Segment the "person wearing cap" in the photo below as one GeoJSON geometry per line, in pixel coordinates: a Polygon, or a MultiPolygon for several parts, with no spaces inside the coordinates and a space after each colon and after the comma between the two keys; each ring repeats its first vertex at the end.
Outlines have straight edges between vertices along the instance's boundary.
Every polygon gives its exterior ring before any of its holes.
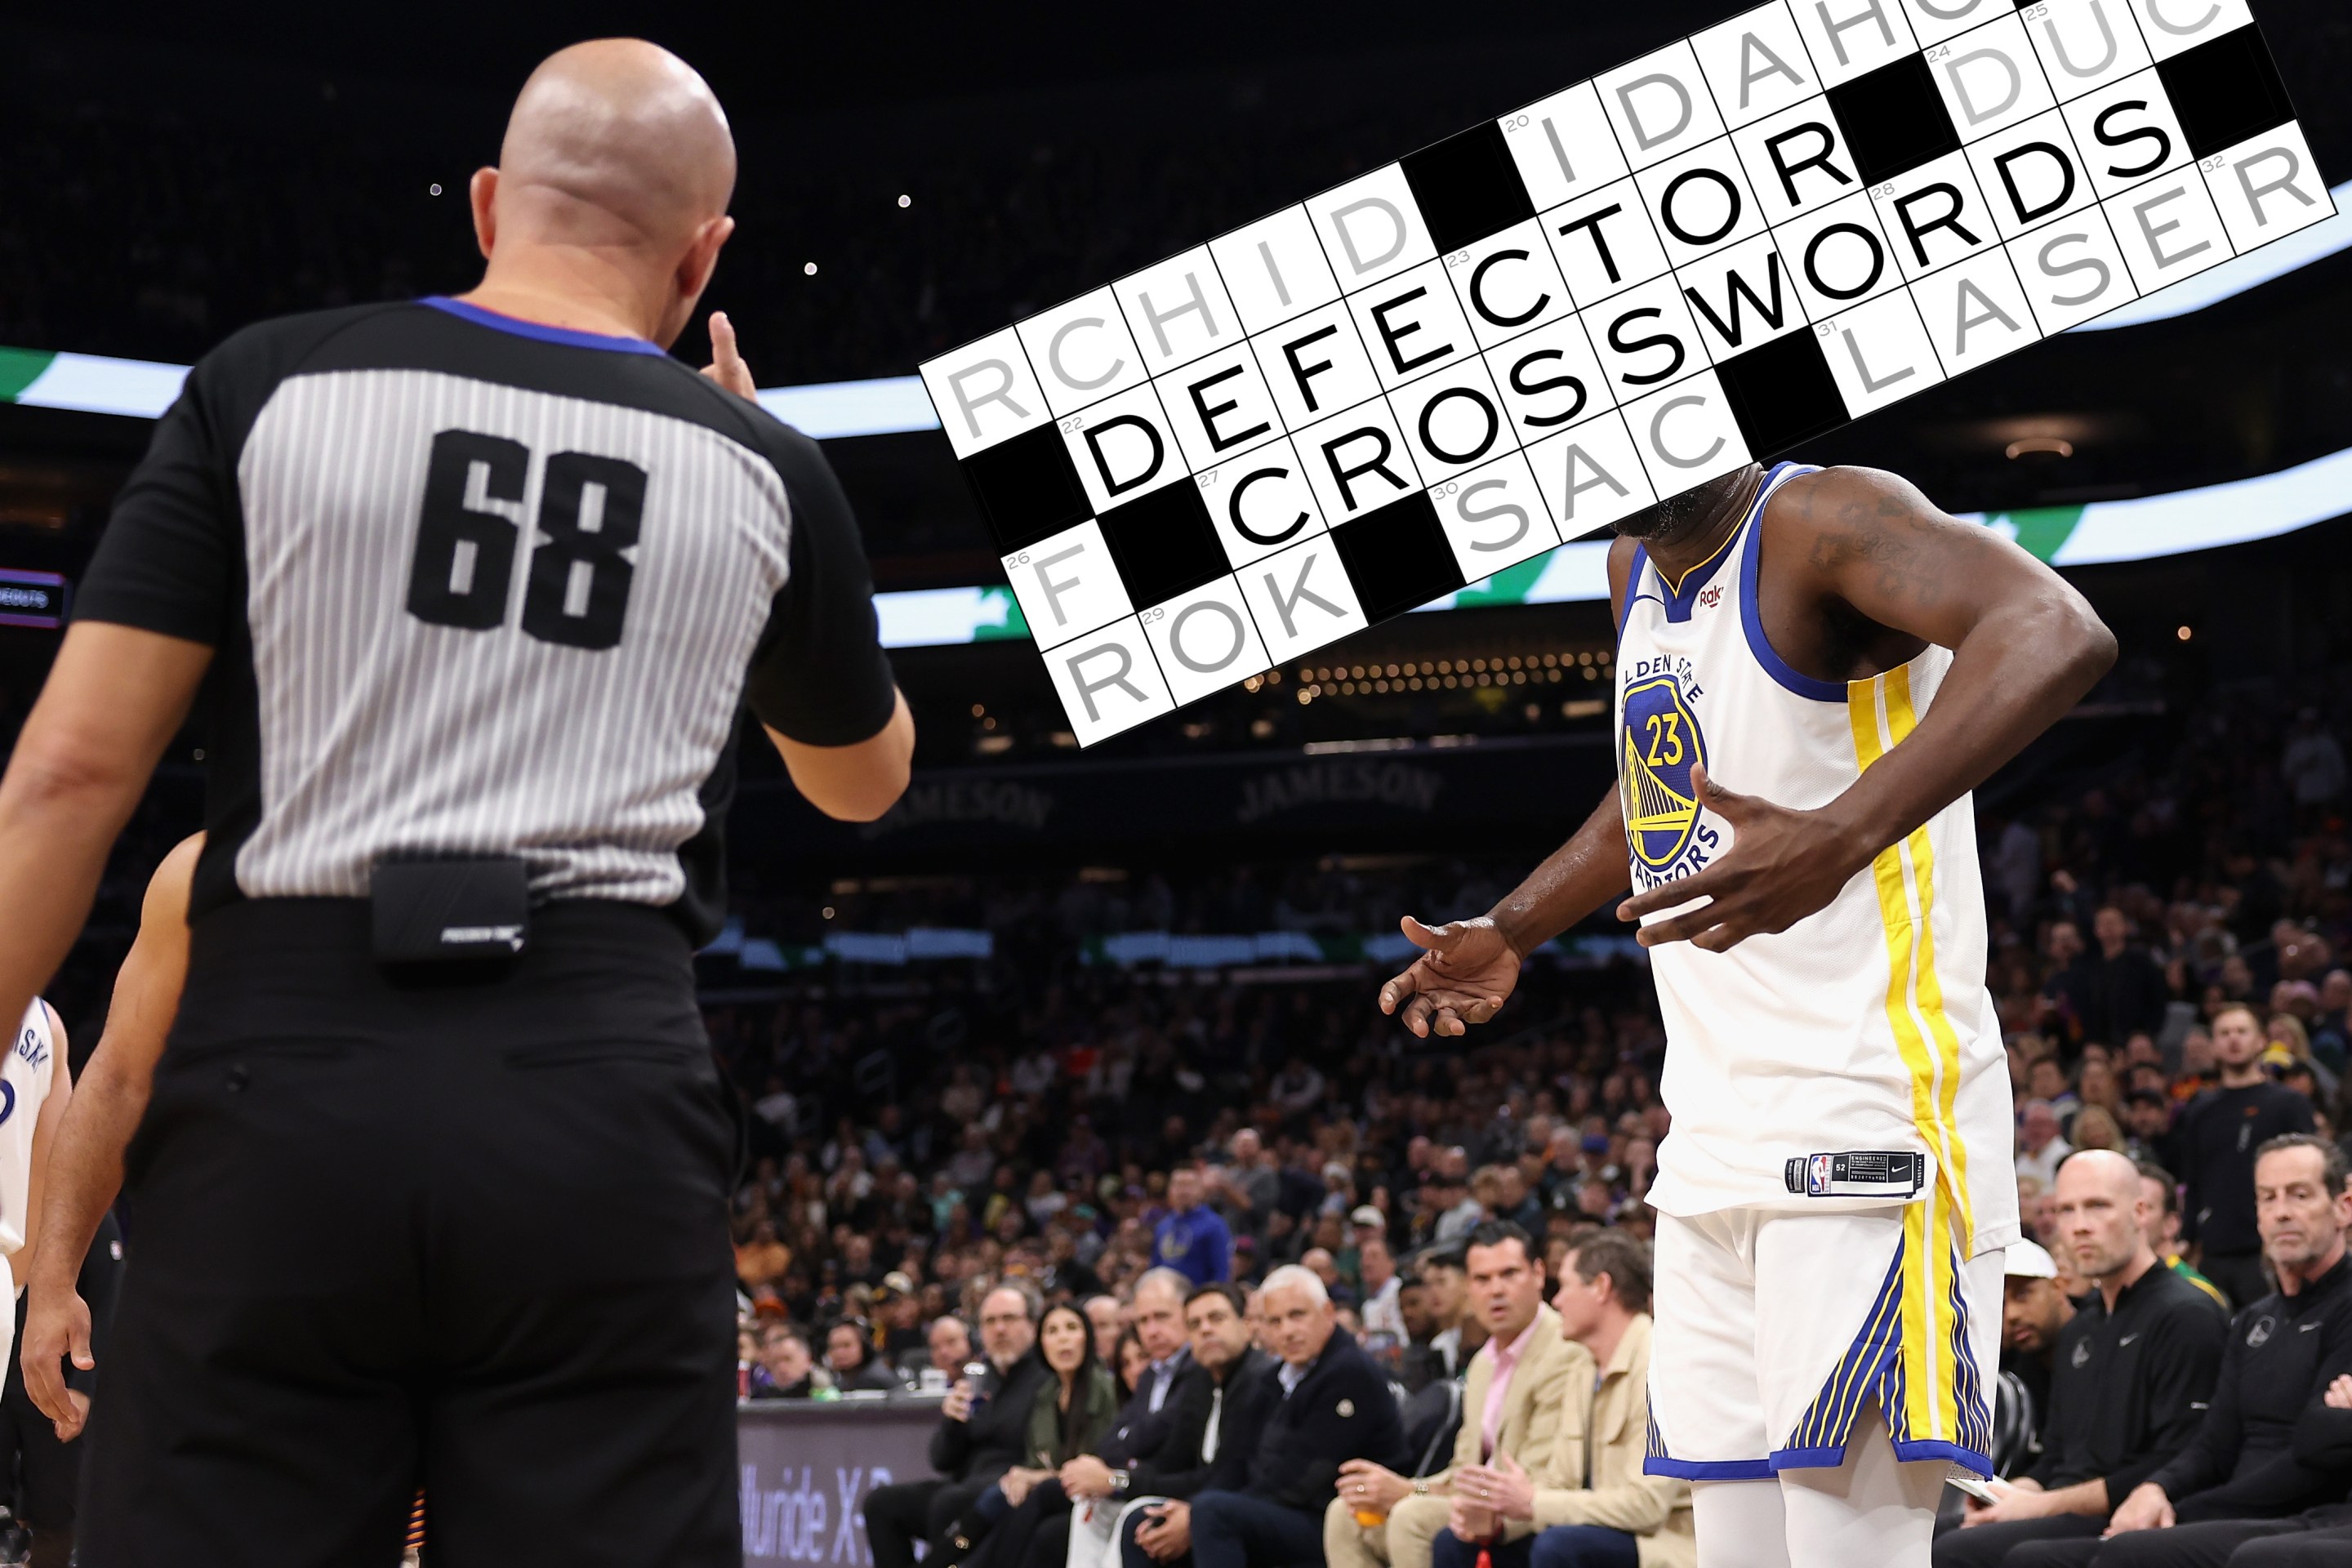
{"type": "Polygon", "coordinates": [[[1990,1452],[1996,1473],[2005,1478],[2028,1470],[2043,1452],[2049,1414],[2052,1369],[2057,1337],[2075,1310],[2059,1284],[2059,1268],[2049,1252],[2035,1241],[2021,1238],[2005,1248],[2002,1347],[1990,1452]]]}

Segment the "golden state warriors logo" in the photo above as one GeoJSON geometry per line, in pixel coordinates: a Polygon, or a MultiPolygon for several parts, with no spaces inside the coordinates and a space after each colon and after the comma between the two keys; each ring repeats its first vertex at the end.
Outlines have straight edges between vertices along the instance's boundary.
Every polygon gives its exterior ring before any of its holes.
{"type": "Polygon", "coordinates": [[[1625,826],[1632,853],[1639,865],[1661,870],[1674,864],[1689,848],[1700,817],[1690,778],[1694,764],[1706,762],[1703,735],[1685,699],[1680,679],[1671,672],[1634,679],[1626,689],[1622,714],[1621,784],[1625,826]]]}

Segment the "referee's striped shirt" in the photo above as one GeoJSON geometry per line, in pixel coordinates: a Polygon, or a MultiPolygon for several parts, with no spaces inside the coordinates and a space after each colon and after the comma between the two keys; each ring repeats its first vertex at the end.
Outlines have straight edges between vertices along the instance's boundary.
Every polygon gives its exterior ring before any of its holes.
{"type": "Polygon", "coordinates": [[[553,329],[439,299],[286,317],[240,331],[198,363],[121,496],[79,594],[77,615],[210,645],[207,843],[194,882],[191,920],[237,898],[365,896],[373,865],[390,857],[520,854],[530,865],[534,898],[601,898],[670,908],[698,941],[715,930],[722,903],[720,826],[731,789],[739,705],[789,739],[834,746],[870,738],[890,719],[896,687],[877,635],[867,564],[846,502],[815,444],[643,341],[553,329]]]}

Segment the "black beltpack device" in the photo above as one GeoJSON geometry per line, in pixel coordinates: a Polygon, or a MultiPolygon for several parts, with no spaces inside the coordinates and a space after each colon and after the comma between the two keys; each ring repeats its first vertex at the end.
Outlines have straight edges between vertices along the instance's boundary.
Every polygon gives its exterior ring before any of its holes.
{"type": "Polygon", "coordinates": [[[527,863],[519,857],[389,860],[374,866],[371,884],[373,956],[385,964],[474,963],[512,960],[526,948],[529,931],[529,883],[527,863]]]}

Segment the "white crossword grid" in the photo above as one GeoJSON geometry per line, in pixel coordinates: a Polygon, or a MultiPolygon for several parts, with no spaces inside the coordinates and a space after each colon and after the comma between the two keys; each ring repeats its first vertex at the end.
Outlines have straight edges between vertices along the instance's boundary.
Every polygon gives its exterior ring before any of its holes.
{"type": "Polygon", "coordinates": [[[944,354],[920,370],[1080,743],[1090,744],[1423,603],[2333,215],[2333,204],[2243,0],[1776,0],[944,354]]]}

